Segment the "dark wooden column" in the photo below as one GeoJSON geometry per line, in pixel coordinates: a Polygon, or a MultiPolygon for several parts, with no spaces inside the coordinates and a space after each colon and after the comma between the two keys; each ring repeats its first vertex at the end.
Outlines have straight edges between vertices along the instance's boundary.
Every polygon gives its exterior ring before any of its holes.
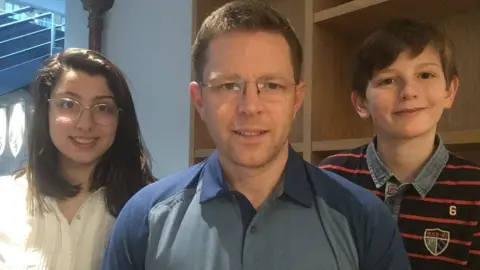
{"type": "Polygon", "coordinates": [[[115,0],[81,0],[83,4],[84,9],[89,12],[88,22],[89,34],[89,49],[101,52],[102,36],[103,24],[104,14],[112,8],[115,0]]]}

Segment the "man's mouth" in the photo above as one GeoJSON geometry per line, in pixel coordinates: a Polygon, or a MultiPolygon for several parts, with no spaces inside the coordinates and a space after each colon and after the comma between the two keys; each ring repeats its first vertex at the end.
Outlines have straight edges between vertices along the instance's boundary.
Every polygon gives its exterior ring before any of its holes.
{"type": "Polygon", "coordinates": [[[233,132],[238,135],[250,137],[263,135],[264,134],[268,132],[268,130],[259,130],[255,131],[239,130],[234,130],[233,132]]]}

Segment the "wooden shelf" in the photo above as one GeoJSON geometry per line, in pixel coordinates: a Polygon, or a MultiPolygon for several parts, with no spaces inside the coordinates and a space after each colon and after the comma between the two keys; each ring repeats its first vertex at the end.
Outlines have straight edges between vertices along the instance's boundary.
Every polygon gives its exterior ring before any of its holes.
{"type": "Polygon", "coordinates": [[[367,143],[371,141],[371,136],[370,138],[366,137],[368,138],[348,139],[332,140],[320,141],[316,141],[312,142],[312,151],[343,151],[348,149],[352,149],[359,146],[367,143]]]}
{"type": "Polygon", "coordinates": [[[373,6],[387,2],[392,0],[366,0],[368,1],[362,0],[353,0],[355,1],[350,1],[346,3],[314,13],[314,22],[319,23],[333,19],[338,17],[347,15],[351,13],[361,11],[373,6]]]}
{"type": "MultiPolygon", "coordinates": [[[[354,148],[370,142],[372,139],[372,137],[365,137],[367,138],[348,139],[334,140],[320,141],[316,141],[312,142],[312,151],[318,151],[335,152],[342,151],[354,148]]],[[[461,145],[465,145],[480,144],[480,129],[478,130],[450,131],[448,132],[439,132],[439,134],[443,139],[445,144],[450,146],[461,145]]]]}
{"type": "Polygon", "coordinates": [[[480,8],[480,1],[476,0],[462,0],[458,1],[450,0],[353,0],[337,6],[314,13],[314,22],[317,24],[327,25],[336,31],[340,31],[347,35],[355,37],[363,36],[392,19],[399,18],[423,19],[437,21],[446,16],[457,13],[461,13],[480,8]]]}

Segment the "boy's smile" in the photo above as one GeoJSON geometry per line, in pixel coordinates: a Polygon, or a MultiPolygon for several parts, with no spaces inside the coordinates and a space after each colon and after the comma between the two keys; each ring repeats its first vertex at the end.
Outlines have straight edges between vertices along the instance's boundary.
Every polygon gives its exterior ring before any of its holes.
{"type": "Polygon", "coordinates": [[[453,79],[451,85],[447,86],[439,55],[435,49],[429,46],[415,58],[407,51],[401,53],[393,64],[387,68],[374,73],[368,85],[366,92],[366,99],[352,96],[360,115],[365,118],[371,117],[374,123],[375,133],[384,136],[398,138],[406,138],[415,137],[436,132],[436,126],[442,115],[444,110],[451,107],[454,99],[458,83],[458,78],[453,79]]]}

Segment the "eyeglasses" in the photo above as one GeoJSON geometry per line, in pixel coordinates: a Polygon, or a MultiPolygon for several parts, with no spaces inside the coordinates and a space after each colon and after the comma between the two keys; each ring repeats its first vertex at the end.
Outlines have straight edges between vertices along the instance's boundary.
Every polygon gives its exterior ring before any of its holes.
{"type": "Polygon", "coordinates": [[[82,113],[84,108],[90,111],[92,120],[97,124],[101,125],[106,126],[112,125],[115,121],[120,110],[114,102],[108,103],[101,103],[90,106],[91,107],[84,106],[77,101],[72,99],[68,98],[55,97],[47,100],[54,107],[54,111],[58,117],[64,117],[70,120],[74,121],[78,120],[82,113]]]}
{"type": "MultiPolygon", "coordinates": [[[[274,102],[283,101],[287,99],[290,92],[297,84],[285,79],[279,79],[272,79],[253,82],[256,85],[257,93],[260,99],[270,102],[274,102]]],[[[213,93],[222,99],[229,100],[236,99],[246,92],[248,81],[244,80],[232,80],[218,79],[213,82],[204,84],[205,83],[200,83],[201,87],[209,87],[213,93]]]]}

